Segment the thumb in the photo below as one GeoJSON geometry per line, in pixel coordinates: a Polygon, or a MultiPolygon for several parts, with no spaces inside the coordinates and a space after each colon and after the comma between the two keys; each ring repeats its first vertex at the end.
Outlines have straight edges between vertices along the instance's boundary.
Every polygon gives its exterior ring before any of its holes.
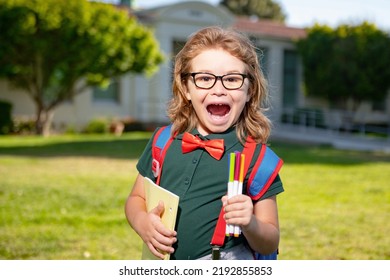
{"type": "Polygon", "coordinates": [[[157,206],[151,210],[151,214],[152,213],[160,217],[161,217],[161,216],[163,213],[165,209],[163,201],[160,200],[157,206]]]}
{"type": "Polygon", "coordinates": [[[221,198],[223,206],[226,206],[227,205],[228,197],[226,194],[225,196],[224,196],[221,198]]]}

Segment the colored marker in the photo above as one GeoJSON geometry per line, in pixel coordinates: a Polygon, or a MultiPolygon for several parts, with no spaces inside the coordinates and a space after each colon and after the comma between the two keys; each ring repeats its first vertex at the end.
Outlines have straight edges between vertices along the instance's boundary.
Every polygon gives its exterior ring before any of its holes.
{"type": "MultiPolygon", "coordinates": [[[[232,192],[231,198],[232,197],[238,194],[239,185],[239,181],[240,163],[241,163],[240,158],[241,153],[239,151],[235,151],[234,154],[235,154],[235,158],[234,175],[234,180],[232,192]]],[[[229,233],[230,235],[234,235],[234,230],[235,226],[234,225],[230,225],[229,229],[229,233]]]]}
{"type": "MultiPolygon", "coordinates": [[[[239,178],[238,182],[239,181],[237,194],[242,194],[243,190],[244,172],[245,159],[245,155],[243,154],[241,154],[240,157],[240,163],[239,178]]],[[[235,226],[234,229],[234,236],[237,237],[241,234],[241,230],[240,226],[235,226]]]]}
{"type": "MultiPolygon", "coordinates": [[[[233,194],[234,181],[235,171],[235,153],[230,153],[229,158],[229,177],[227,189],[227,194],[228,198],[231,198],[233,194]]],[[[230,230],[230,225],[226,225],[226,236],[230,236],[231,231],[230,230]]]]}

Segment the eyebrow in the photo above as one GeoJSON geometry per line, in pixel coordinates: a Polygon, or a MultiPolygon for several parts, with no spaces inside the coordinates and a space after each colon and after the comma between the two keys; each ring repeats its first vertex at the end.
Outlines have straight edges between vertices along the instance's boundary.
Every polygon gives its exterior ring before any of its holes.
{"type": "MultiPolygon", "coordinates": [[[[240,74],[245,73],[246,70],[244,69],[243,71],[235,70],[227,71],[226,74],[222,74],[222,75],[231,74],[240,74]]],[[[190,72],[208,73],[212,74],[217,75],[213,73],[215,72],[208,70],[196,70],[198,71],[196,71],[194,70],[190,72]]]]}

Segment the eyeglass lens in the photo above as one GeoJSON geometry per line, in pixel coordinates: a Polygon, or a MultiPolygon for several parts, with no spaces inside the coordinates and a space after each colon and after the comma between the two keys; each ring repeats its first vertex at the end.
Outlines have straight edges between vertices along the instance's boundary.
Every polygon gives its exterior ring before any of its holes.
{"type": "Polygon", "coordinates": [[[221,76],[216,76],[212,74],[208,73],[195,73],[191,76],[193,76],[195,85],[200,88],[207,89],[209,89],[213,87],[218,79],[221,79],[223,86],[227,89],[236,89],[240,88],[243,84],[244,80],[244,76],[240,74],[229,74],[221,76]]]}

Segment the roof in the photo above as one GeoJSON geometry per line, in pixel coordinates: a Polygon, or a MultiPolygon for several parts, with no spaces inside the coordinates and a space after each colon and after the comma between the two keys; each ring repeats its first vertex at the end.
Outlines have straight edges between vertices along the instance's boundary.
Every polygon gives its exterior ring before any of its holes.
{"type": "Polygon", "coordinates": [[[233,25],[234,28],[243,32],[255,35],[271,37],[287,39],[298,39],[306,37],[306,32],[304,28],[289,27],[282,23],[270,20],[261,19],[250,17],[237,17],[233,25]]]}
{"type": "MultiPolygon", "coordinates": [[[[303,38],[307,36],[306,29],[288,26],[283,23],[267,19],[260,19],[256,17],[238,16],[232,15],[233,19],[233,28],[250,35],[261,37],[269,37],[277,39],[282,39],[291,40],[303,38]]],[[[196,5],[197,8],[205,9],[205,7],[209,6],[214,8],[214,12],[221,11],[221,7],[216,8],[215,6],[203,2],[193,1],[189,1],[185,2],[179,2],[174,4],[158,6],[156,7],[143,10],[134,10],[126,6],[118,5],[120,9],[128,10],[129,16],[135,16],[142,22],[152,24],[165,12],[172,11],[173,8],[187,8],[196,5]]]]}
{"type": "MultiPolygon", "coordinates": [[[[193,20],[193,19],[183,16],[177,16],[178,14],[185,15],[184,10],[201,11],[200,15],[204,12],[210,14],[213,20],[207,23],[211,25],[214,20],[216,25],[217,24],[231,25],[234,20],[231,13],[227,9],[212,5],[206,2],[198,1],[184,1],[171,4],[161,5],[146,9],[134,10],[134,13],[141,22],[146,23],[153,24],[158,21],[163,20],[171,19],[175,18],[180,21],[193,20]]],[[[201,22],[206,18],[199,18],[198,21],[201,22]]]]}

